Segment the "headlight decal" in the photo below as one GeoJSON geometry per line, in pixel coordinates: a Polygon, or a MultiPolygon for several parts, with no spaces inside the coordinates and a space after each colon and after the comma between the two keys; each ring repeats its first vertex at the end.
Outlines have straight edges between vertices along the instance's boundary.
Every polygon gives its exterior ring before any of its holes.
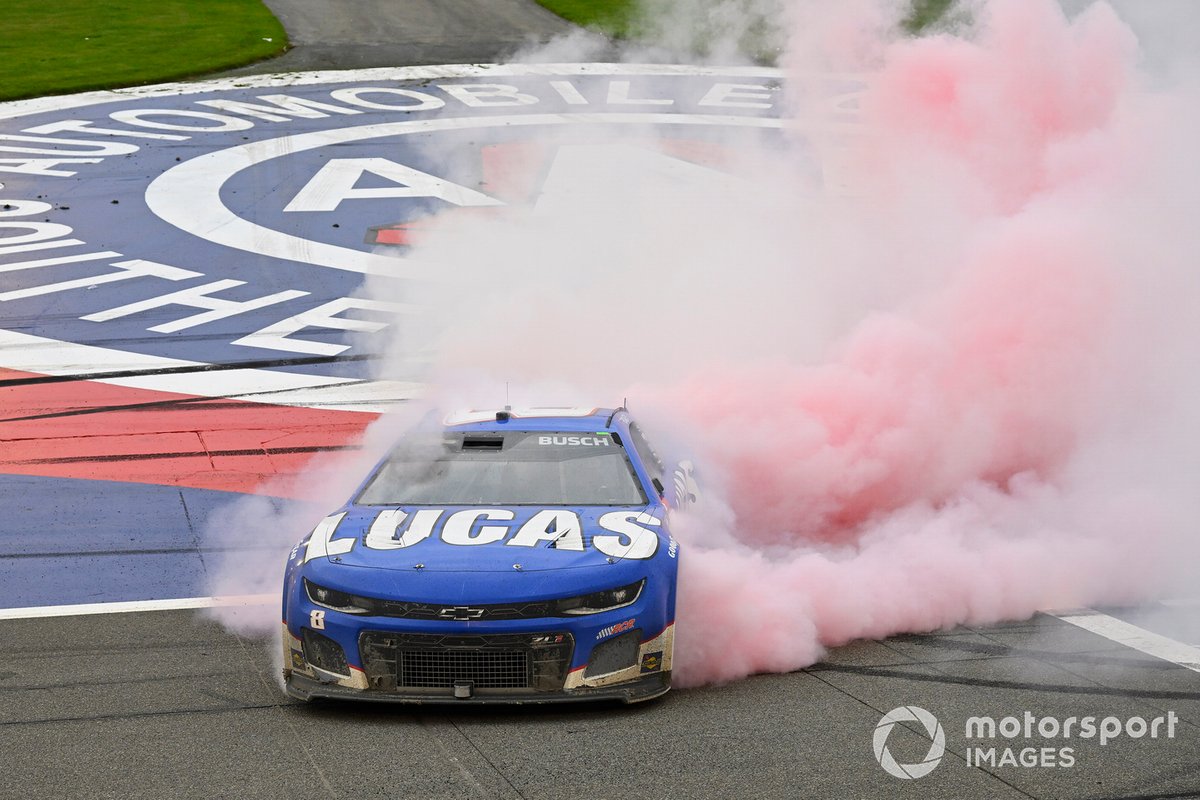
{"type": "Polygon", "coordinates": [[[635,583],[624,586],[580,596],[555,601],[556,608],[559,614],[570,615],[594,614],[617,609],[631,605],[638,599],[645,584],[645,578],[635,583]]]}
{"type": "Polygon", "coordinates": [[[638,600],[646,583],[645,579],[622,586],[578,596],[537,602],[484,605],[473,608],[401,601],[386,600],[361,596],[319,585],[303,577],[305,593],[310,602],[321,607],[350,614],[423,619],[457,619],[457,614],[446,614],[461,608],[474,612],[467,620],[522,619],[588,615],[610,611],[632,605],[638,600]]]}
{"type": "Polygon", "coordinates": [[[360,597],[336,590],[317,585],[304,578],[303,581],[306,593],[310,601],[323,607],[351,614],[370,614],[374,609],[374,602],[369,598],[360,597]]]}

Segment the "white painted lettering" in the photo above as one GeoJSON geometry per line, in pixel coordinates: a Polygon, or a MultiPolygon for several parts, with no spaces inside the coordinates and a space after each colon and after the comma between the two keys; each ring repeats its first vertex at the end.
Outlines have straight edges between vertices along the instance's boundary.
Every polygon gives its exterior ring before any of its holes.
{"type": "Polygon", "coordinates": [[[115,121],[136,126],[154,129],[210,133],[233,132],[245,130],[255,127],[253,122],[242,118],[208,112],[181,109],[177,110],[165,109],[127,109],[114,112],[108,116],[115,121]],[[173,117],[198,121],[190,123],[160,121],[160,117],[173,117]]]}
{"type": "Polygon", "coordinates": [[[112,128],[95,127],[91,121],[74,119],[58,121],[24,129],[23,133],[46,134],[67,132],[106,136],[117,136],[128,138],[174,141],[184,141],[190,139],[190,136],[175,134],[154,133],[142,131],[130,131],[112,128]]]}
{"type": "Polygon", "coordinates": [[[53,177],[70,177],[76,175],[75,171],[57,169],[58,165],[69,164],[92,164],[99,163],[103,160],[99,158],[32,159],[10,159],[0,158],[0,172],[53,177]]]}
{"type": "Polygon", "coordinates": [[[228,279],[209,283],[88,315],[81,318],[88,321],[106,321],[172,305],[177,305],[208,310],[202,313],[147,328],[154,332],[169,333],[190,328],[307,295],[306,291],[288,290],[244,301],[236,301],[208,296],[213,293],[245,284],[244,281],[228,279]]]}
{"type": "Polygon", "coordinates": [[[34,200],[17,200],[0,198],[0,218],[27,216],[44,213],[52,208],[52,204],[34,200]]]}
{"type": "Polygon", "coordinates": [[[541,542],[554,541],[557,549],[582,552],[584,548],[581,523],[578,515],[574,511],[547,509],[538,512],[531,517],[506,544],[510,545],[532,547],[541,542]]]}
{"type": "Polygon", "coordinates": [[[319,118],[326,118],[331,114],[354,115],[363,113],[359,110],[347,108],[289,95],[279,94],[258,96],[256,99],[272,105],[262,105],[248,102],[222,99],[206,100],[197,101],[197,104],[214,108],[229,113],[240,114],[271,122],[285,122],[297,117],[312,119],[319,118]]]}
{"type": "Polygon", "coordinates": [[[0,301],[8,301],[63,292],[76,289],[84,289],[103,284],[143,277],[152,277],[174,281],[201,276],[201,273],[158,263],[137,259],[132,259],[109,264],[117,271],[108,273],[4,292],[0,294],[0,301]]]}
{"type": "Polygon", "coordinates": [[[5,246],[18,245],[49,240],[70,235],[74,231],[69,226],[58,223],[40,222],[32,221],[28,222],[4,221],[0,224],[0,244],[5,246]],[[25,230],[30,232],[24,234],[10,235],[5,232],[11,230],[25,230]]]}
{"type": "Polygon", "coordinates": [[[336,89],[330,92],[331,97],[344,103],[370,109],[387,110],[420,111],[433,110],[445,106],[445,101],[432,95],[412,90],[382,87],[364,87],[362,88],[348,88],[336,89]],[[379,99],[367,100],[364,95],[404,98],[414,101],[409,103],[383,103],[379,99]]]}
{"type": "Polygon", "coordinates": [[[457,512],[451,515],[444,524],[441,535],[442,541],[452,545],[477,545],[493,543],[501,540],[508,534],[508,526],[481,526],[474,530],[476,523],[481,519],[496,521],[511,521],[514,517],[514,512],[504,509],[472,509],[457,512]]]}
{"type": "Polygon", "coordinates": [[[138,145],[122,142],[100,142],[52,137],[43,137],[18,134],[0,134],[0,152],[19,153],[38,155],[66,155],[99,156],[125,155],[136,152],[140,149],[138,145]],[[23,144],[8,144],[4,142],[17,142],[23,144]],[[32,144],[41,145],[37,147],[27,146],[32,144]]]}
{"type": "Polygon", "coordinates": [[[316,558],[332,555],[340,555],[350,552],[353,548],[355,542],[354,538],[339,539],[335,540],[332,538],[337,528],[345,516],[346,512],[339,513],[328,516],[317,525],[310,536],[305,550],[304,561],[306,563],[316,558]]]}
{"type": "Polygon", "coordinates": [[[31,242],[23,244],[5,245],[0,247],[0,257],[6,256],[12,254],[65,247],[82,245],[86,244],[81,240],[71,238],[58,240],[31,242]]]}
{"type": "Polygon", "coordinates": [[[598,550],[606,555],[616,558],[647,559],[654,555],[658,547],[658,537],[656,532],[644,526],[660,526],[661,522],[652,515],[638,512],[619,511],[603,514],[599,521],[600,526],[616,535],[597,535],[593,537],[593,544],[598,550]]]}
{"type": "Polygon", "coordinates": [[[606,436],[566,436],[547,435],[538,437],[538,445],[566,446],[612,446],[610,438],[606,436]]]}
{"type": "Polygon", "coordinates": [[[291,352],[319,355],[335,355],[349,349],[349,345],[290,338],[294,334],[306,328],[319,328],[370,333],[386,328],[388,323],[384,322],[347,318],[337,316],[346,310],[357,309],[397,315],[409,307],[401,304],[355,298],[340,298],[283,320],[233,341],[237,345],[291,352]]]}
{"type": "Polygon", "coordinates": [[[121,254],[114,251],[98,251],[100,252],[79,253],[70,255],[0,264],[0,273],[17,271],[64,264],[115,258],[119,258],[121,254]]]}
{"type": "Polygon", "coordinates": [[[699,102],[699,106],[709,106],[731,108],[751,108],[768,109],[772,107],[772,91],[769,87],[753,84],[716,83],[704,96],[699,102]]]}
{"type": "Polygon", "coordinates": [[[539,102],[538,98],[531,95],[521,93],[517,87],[503,84],[440,84],[439,88],[468,107],[499,107],[533,105],[539,102]]]}
{"type": "Polygon", "coordinates": [[[549,84],[568,105],[589,105],[586,99],[573,84],[567,81],[550,81],[549,84]]]}
{"type": "Polygon", "coordinates": [[[415,197],[434,197],[459,206],[496,206],[504,203],[476,191],[384,158],[329,159],[299,192],[285,208],[284,212],[311,211],[334,211],[345,200],[353,199],[415,197]],[[354,188],[365,172],[394,182],[396,187],[354,188]]]}
{"type": "Polygon", "coordinates": [[[369,528],[365,541],[367,547],[379,550],[389,550],[400,549],[411,546],[429,538],[437,521],[443,512],[443,509],[420,509],[410,518],[402,509],[386,509],[381,511],[369,528]],[[397,531],[407,519],[409,524],[402,534],[397,535],[397,531]]]}

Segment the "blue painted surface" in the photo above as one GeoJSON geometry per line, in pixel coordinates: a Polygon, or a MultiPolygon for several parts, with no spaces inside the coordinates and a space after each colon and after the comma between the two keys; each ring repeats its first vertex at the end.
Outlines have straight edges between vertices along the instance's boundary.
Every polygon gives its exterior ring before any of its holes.
{"type": "Polygon", "coordinates": [[[204,520],[217,509],[237,500],[242,495],[210,490],[101,481],[6,475],[0,477],[0,496],[4,497],[4,523],[0,527],[0,608],[188,597],[204,595],[205,558],[201,548],[204,520]]]}

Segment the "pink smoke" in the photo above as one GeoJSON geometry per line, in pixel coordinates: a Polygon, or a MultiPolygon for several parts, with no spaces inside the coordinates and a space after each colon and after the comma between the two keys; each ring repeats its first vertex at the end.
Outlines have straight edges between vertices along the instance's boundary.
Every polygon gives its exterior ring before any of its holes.
{"type": "MultiPolygon", "coordinates": [[[[1169,380],[1149,387],[1132,364],[1130,342],[1194,350],[1194,345],[1138,337],[1130,300],[1147,265],[1127,261],[1148,231],[1141,218],[1112,216],[1110,207],[1139,181],[1157,140],[1149,95],[1137,85],[1135,38],[1106,5],[1096,5],[1071,23],[1051,0],[997,0],[982,7],[979,33],[972,41],[941,36],[888,44],[866,102],[867,134],[857,151],[864,203],[879,219],[893,216],[917,227],[955,222],[944,238],[957,257],[929,287],[863,319],[820,366],[775,359],[738,366],[710,365],[676,386],[639,386],[632,396],[652,403],[662,424],[686,432],[718,495],[703,512],[685,520],[676,673],[685,685],[800,668],[818,660],[826,648],[858,639],[1025,617],[1040,609],[1129,600],[1161,591],[1181,523],[1178,498],[1137,470],[1154,456],[1147,442],[1110,445],[1107,438],[1138,402],[1187,388],[1169,380]]],[[[934,229],[897,237],[897,262],[921,257],[920,242],[938,241],[934,229]]]]}
{"type": "MultiPolygon", "coordinates": [[[[697,463],[704,496],[698,509],[675,518],[682,549],[675,666],[684,686],[808,666],[829,648],[857,639],[1022,618],[1042,609],[1139,600],[1173,590],[1195,561],[1200,471],[1200,318],[1195,253],[1200,251],[1200,165],[1192,155],[1200,134],[1200,104],[1190,86],[1148,86],[1134,34],[1102,3],[1069,21],[1054,0],[979,0],[969,37],[904,38],[886,28],[892,2],[790,0],[795,29],[788,55],[795,137],[784,142],[710,131],[731,159],[664,172],[622,167],[607,155],[639,146],[654,131],[591,134],[609,149],[578,160],[545,214],[432,226],[419,254],[439,266],[424,332],[436,357],[432,394],[451,405],[493,405],[511,389],[521,403],[587,405],[627,396],[652,435],[697,463]],[[814,89],[822,72],[868,71],[861,134],[826,133],[827,101],[814,89]],[[813,154],[848,184],[851,191],[814,193],[809,179],[813,154]]],[[[398,341],[393,354],[401,367],[413,342],[398,341]]]]}
{"type": "Polygon", "coordinates": [[[669,389],[656,399],[704,430],[705,460],[723,469],[726,489],[738,499],[739,539],[760,544],[774,539],[832,541],[850,538],[869,517],[922,501],[941,502],[953,496],[968,481],[981,480],[1000,485],[1021,472],[1049,475],[1069,456],[1094,380],[1093,352],[1103,342],[1111,289],[1103,281],[1105,257],[1081,235],[1035,221],[1014,226],[1006,235],[985,243],[951,286],[908,316],[879,315],[862,323],[829,364],[809,368],[776,362],[724,370],[720,382],[706,376],[669,389]]]}

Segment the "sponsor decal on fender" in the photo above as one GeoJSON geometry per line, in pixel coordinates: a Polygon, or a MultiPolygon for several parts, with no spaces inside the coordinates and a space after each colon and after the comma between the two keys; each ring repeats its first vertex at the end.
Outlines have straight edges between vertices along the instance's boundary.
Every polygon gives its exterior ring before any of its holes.
{"type": "Polygon", "coordinates": [[[599,640],[634,629],[636,619],[630,619],[601,629],[597,634],[596,639],[599,640]]]}
{"type": "MultiPolygon", "coordinates": [[[[615,511],[602,514],[596,523],[605,533],[595,533],[585,545],[581,520],[576,512],[565,509],[542,509],[520,525],[502,524],[514,520],[514,511],[501,508],[472,508],[449,513],[445,509],[423,508],[411,513],[399,508],[380,511],[361,540],[368,549],[387,551],[406,549],[432,538],[451,546],[475,546],[495,544],[533,548],[554,541],[556,552],[569,551],[582,552],[589,546],[612,558],[649,559],[658,551],[660,519],[643,511],[615,511]]],[[[322,557],[343,555],[352,551],[360,539],[355,536],[334,538],[347,512],[339,512],[323,519],[311,533],[305,546],[304,563],[322,557]]]]}

